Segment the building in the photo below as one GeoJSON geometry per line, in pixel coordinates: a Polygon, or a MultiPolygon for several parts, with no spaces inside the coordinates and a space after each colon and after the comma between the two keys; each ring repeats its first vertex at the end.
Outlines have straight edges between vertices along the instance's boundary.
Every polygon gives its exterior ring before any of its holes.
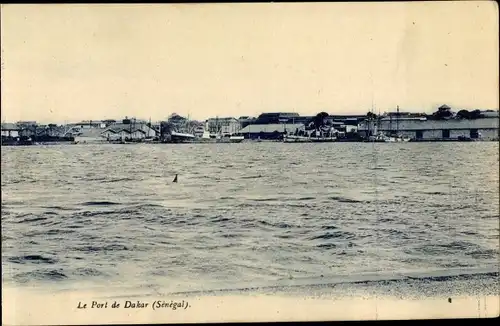
{"type": "Polygon", "coordinates": [[[157,138],[159,136],[159,132],[150,126],[146,123],[141,122],[139,123],[129,119],[125,119],[120,123],[116,123],[110,126],[100,133],[100,137],[109,140],[137,140],[157,138]]]}
{"type": "Polygon", "coordinates": [[[1,126],[1,136],[3,137],[7,137],[16,138],[20,136],[21,127],[18,125],[14,123],[2,123],[1,126]]]}
{"type": "Polygon", "coordinates": [[[36,133],[36,139],[41,140],[47,140],[53,138],[57,138],[65,135],[65,127],[63,126],[59,126],[55,124],[49,124],[47,125],[38,125],[36,128],[35,135],[36,133]]]}
{"type": "Polygon", "coordinates": [[[117,121],[113,119],[106,119],[101,121],[103,122],[101,123],[104,123],[106,127],[107,127],[111,125],[116,123],[117,121]]]}
{"type": "MultiPolygon", "coordinates": [[[[314,122],[316,118],[316,115],[312,116],[302,116],[296,113],[263,113],[254,121],[251,122],[254,124],[260,124],[273,123],[271,124],[281,123],[304,124],[307,129],[314,129],[314,122]]],[[[367,118],[365,115],[328,115],[325,120],[325,124],[336,127],[335,129],[343,131],[356,130],[359,122],[367,118]]]]}
{"type": "Polygon", "coordinates": [[[66,125],[70,127],[75,127],[83,129],[85,129],[99,128],[103,129],[107,127],[107,125],[113,120],[100,121],[102,120],[86,120],[75,123],[70,123],[66,125]]]}
{"type": "Polygon", "coordinates": [[[239,120],[233,117],[228,117],[220,118],[211,118],[206,120],[205,129],[211,134],[222,134],[222,136],[228,136],[236,134],[241,130],[241,124],[239,120]]]}
{"type": "Polygon", "coordinates": [[[480,113],[483,117],[488,118],[499,118],[499,110],[494,110],[488,109],[490,110],[480,110],[480,113]]]}
{"type": "Polygon", "coordinates": [[[19,121],[15,123],[19,126],[34,126],[38,125],[37,121],[19,121]]]}
{"type": "Polygon", "coordinates": [[[366,115],[329,115],[326,120],[327,120],[326,124],[333,126],[337,130],[341,132],[349,133],[353,133],[358,131],[358,124],[366,119],[366,115]]]}
{"type": "Polygon", "coordinates": [[[434,119],[430,116],[401,115],[401,116],[388,115],[373,119],[368,119],[362,122],[358,126],[358,132],[364,137],[381,132],[387,135],[396,134],[416,140],[457,140],[463,138],[491,140],[495,140],[499,138],[499,116],[497,110],[495,115],[489,110],[487,114],[475,119],[467,119],[454,116],[443,119],[434,119]]]}
{"type": "Polygon", "coordinates": [[[203,125],[199,125],[195,127],[194,127],[193,131],[193,135],[196,137],[200,138],[203,137],[204,133],[205,133],[205,129],[203,125]]]}
{"type": "Polygon", "coordinates": [[[294,134],[300,131],[305,133],[305,124],[291,124],[279,123],[277,124],[252,124],[247,126],[239,131],[239,134],[244,136],[247,139],[281,139],[285,133],[290,134],[294,134]]]}
{"type": "Polygon", "coordinates": [[[100,135],[104,131],[100,128],[84,128],[82,129],[77,129],[77,132],[73,129],[71,129],[67,134],[66,132],[66,137],[73,137],[75,142],[80,143],[101,143],[106,142],[106,138],[100,135]]]}
{"type": "Polygon", "coordinates": [[[66,125],[66,129],[62,133],[62,137],[72,137],[75,142],[82,143],[99,143],[104,142],[107,140],[100,135],[106,127],[109,122],[109,120],[105,122],[100,120],[88,120],[75,123],[70,123],[66,125]]]}
{"type": "Polygon", "coordinates": [[[254,122],[256,119],[252,117],[246,116],[242,116],[238,118],[239,124],[240,122],[240,127],[241,129],[246,127],[248,125],[254,122]]]}
{"type": "Polygon", "coordinates": [[[299,119],[301,118],[299,114],[298,113],[282,112],[273,112],[269,113],[263,113],[258,116],[253,123],[254,124],[258,125],[269,124],[278,124],[283,122],[284,121],[290,121],[295,119],[295,118],[299,119]]]}

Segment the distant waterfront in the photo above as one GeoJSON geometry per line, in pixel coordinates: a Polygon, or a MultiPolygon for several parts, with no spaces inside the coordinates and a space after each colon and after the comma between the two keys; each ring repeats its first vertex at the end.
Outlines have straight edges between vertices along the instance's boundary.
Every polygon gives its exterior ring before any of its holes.
{"type": "MultiPolygon", "coordinates": [[[[231,141],[227,140],[218,141],[216,140],[205,140],[199,139],[174,142],[169,141],[169,142],[160,141],[156,140],[152,141],[112,142],[103,141],[98,143],[76,142],[73,140],[62,141],[57,139],[56,140],[45,142],[21,141],[15,140],[3,143],[2,146],[59,146],[64,145],[71,146],[80,145],[84,146],[86,145],[91,146],[120,144],[133,145],[165,145],[169,144],[173,145],[180,144],[199,144],[203,145],[216,144],[231,144],[231,141]]],[[[421,140],[413,139],[408,142],[418,142],[424,143],[445,142],[498,142],[498,139],[475,140],[467,138],[463,138],[461,139],[427,139],[421,140]]],[[[327,140],[321,142],[340,143],[360,143],[373,142],[365,139],[341,139],[327,140]]],[[[242,143],[261,143],[259,142],[268,143],[283,143],[283,139],[244,139],[242,143]]],[[[303,142],[297,142],[297,144],[304,143],[314,143],[314,141],[307,141],[303,142]]],[[[287,144],[292,144],[295,142],[287,142],[287,144]]]]}
{"type": "Polygon", "coordinates": [[[238,142],[242,139],[246,140],[300,142],[326,142],[339,141],[343,142],[368,141],[387,142],[410,141],[454,141],[499,140],[499,110],[460,110],[454,113],[448,105],[442,105],[432,114],[401,112],[398,107],[396,112],[389,112],[379,116],[369,111],[366,115],[357,115],[337,116],[322,112],[310,117],[287,112],[263,113],[258,118],[242,117],[209,118],[205,122],[190,120],[173,113],[168,120],[154,123],[127,117],[121,121],[111,120],[83,121],[79,123],[58,126],[54,124],[40,125],[34,122],[2,123],[2,145],[27,145],[57,143],[61,142],[86,144],[91,143],[183,143],[238,142]]]}

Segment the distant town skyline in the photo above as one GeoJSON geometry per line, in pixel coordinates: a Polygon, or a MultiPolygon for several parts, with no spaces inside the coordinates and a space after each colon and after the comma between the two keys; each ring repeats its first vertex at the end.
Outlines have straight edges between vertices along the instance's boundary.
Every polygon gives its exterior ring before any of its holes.
{"type": "MultiPolygon", "coordinates": [[[[37,124],[56,124],[60,125],[69,124],[78,124],[84,122],[95,122],[113,120],[118,122],[127,119],[148,122],[149,120],[153,123],[157,123],[163,121],[167,121],[170,115],[159,119],[154,119],[142,116],[126,116],[116,117],[81,119],[71,119],[63,121],[43,120],[43,121],[32,119],[25,119],[12,121],[2,120],[2,123],[33,122],[37,122],[37,124]]],[[[270,113],[292,113],[288,111],[272,111],[267,112],[263,112],[253,115],[214,116],[201,119],[197,119],[188,115],[178,114],[182,117],[193,121],[204,122],[210,119],[225,118],[233,118],[238,119],[241,117],[247,117],[257,119],[261,114],[270,113]]],[[[368,114],[369,110],[365,112],[355,113],[341,113],[324,111],[333,116],[347,116],[351,115],[355,116],[368,114]]],[[[406,110],[399,109],[401,113],[423,113],[430,114],[437,111],[439,107],[437,107],[430,111],[406,110]]],[[[455,108],[451,107],[452,111],[457,112],[460,110],[465,109],[471,111],[475,109],[500,111],[499,109],[481,108],[455,108]]],[[[396,112],[396,108],[393,110],[389,110],[373,111],[374,114],[382,114],[392,112],[396,112]]],[[[322,111],[320,111],[310,114],[302,114],[299,112],[295,112],[301,116],[314,116],[322,111]]]]}
{"type": "Polygon", "coordinates": [[[220,116],[256,116],[264,112],[295,112],[301,115],[313,115],[323,110],[331,114],[365,114],[373,107],[375,113],[395,110],[398,104],[402,111],[431,113],[443,104],[459,109],[498,109],[499,96],[498,9],[494,1],[452,2],[311,3],[106,5],[47,4],[43,5],[2,5],[1,17],[2,43],[2,88],[1,101],[2,121],[36,120],[41,123],[60,123],[84,120],[118,119],[128,116],[142,119],[163,120],[173,113],[199,120],[220,116]]]}

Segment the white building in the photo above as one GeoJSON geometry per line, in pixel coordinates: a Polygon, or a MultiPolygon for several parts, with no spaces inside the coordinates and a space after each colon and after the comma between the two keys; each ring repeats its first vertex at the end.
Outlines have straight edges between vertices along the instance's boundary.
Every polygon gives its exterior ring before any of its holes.
{"type": "Polygon", "coordinates": [[[231,117],[227,117],[223,118],[211,118],[206,121],[205,129],[212,134],[216,134],[220,133],[224,136],[227,136],[237,134],[241,128],[241,124],[238,119],[231,117]]]}
{"type": "Polygon", "coordinates": [[[395,117],[390,118],[386,117],[378,120],[374,120],[370,121],[366,120],[360,123],[358,127],[358,132],[363,136],[372,135],[378,132],[386,134],[396,134],[418,140],[434,140],[467,138],[474,139],[495,140],[499,138],[499,120],[497,111],[496,115],[492,114],[476,119],[465,119],[453,118],[442,120],[431,120],[424,117],[400,117],[399,119],[395,117]]]}
{"type": "Polygon", "coordinates": [[[70,124],[66,125],[66,129],[61,136],[66,137],[74,137],[75,142],[82,143],[100,143],[106,140],[100,136],[103,130],[100,123],[87,125],[79,123],[75,124],[74,122],[70,124]]]}
{"type": "Polygon", "coordinates": [[[71,123],[66,126],[69,126],[83,129],[87,129],[98,128],[102,129],[106,128],[106,124],[104,121],[98,120],[86,120],[76,123],[71,123]]]}
{"type": "Polygon", "coordinates": [[[15,138],[19,137],[20,132],[21,128],[16,124],[12,123],[2,123],[1,126],[1,136],[4,137],[11,137],[15,138]]]}

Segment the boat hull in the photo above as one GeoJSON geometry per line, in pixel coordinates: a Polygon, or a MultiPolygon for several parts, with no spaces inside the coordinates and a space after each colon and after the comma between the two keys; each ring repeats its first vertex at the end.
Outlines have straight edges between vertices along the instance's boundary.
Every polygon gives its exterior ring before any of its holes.
{"type": "Polygon", "coordinates": [[[283,139],[283,142],[288,143],[301,143],[320,142],[336,142],[338,138],[320,138],[310,137],[292,136],[288,136],[283,139]]]}
{"type": "Polygon", "coordinates": [[[230,137],[229,140],[229,142],[234,143],[241,143],[244,139],[244,137],[230,137]]]}

